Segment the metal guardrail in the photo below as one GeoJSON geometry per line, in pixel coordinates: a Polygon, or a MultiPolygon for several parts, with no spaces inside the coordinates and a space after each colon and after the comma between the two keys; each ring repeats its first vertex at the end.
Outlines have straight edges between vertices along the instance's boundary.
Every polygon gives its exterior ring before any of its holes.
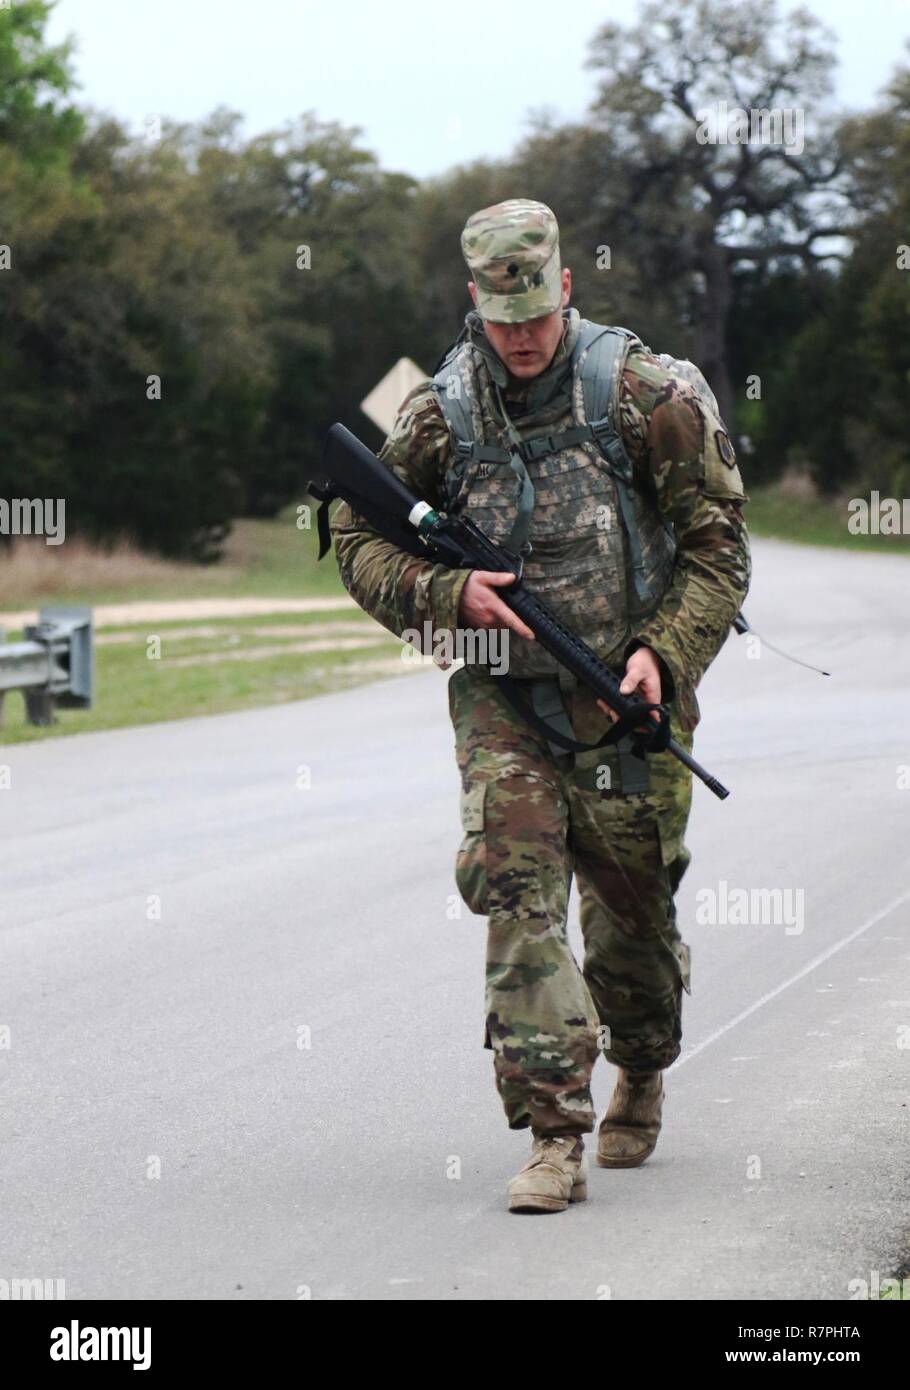
{"type": "Polygon", "coordinates": [[[92,609],[82,607],[55,606],[41,609],[38,623],[25,626],[23,641],[6,643],[0,630],[0,720],[5,695],[9,690],[21,689],[24,695],[28,722],[38,726],[55,723],[55,708],[88,708],[92,705],[94,680],[92,609]]]}

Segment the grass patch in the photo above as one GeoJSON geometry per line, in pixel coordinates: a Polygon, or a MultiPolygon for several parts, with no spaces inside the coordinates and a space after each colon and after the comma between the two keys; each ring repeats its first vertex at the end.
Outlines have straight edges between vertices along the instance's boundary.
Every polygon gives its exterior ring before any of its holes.
{"type": "Polygon", "coordinates": [[[399,656],[403,645],[366,617],[327,622],[326,614],[308,615],[271,615],[266,619],[239,619],[201,624],[153,624],[154,629],[133,627],[97,633],[95,702],[91,710],[60,710],[55,725],[37,728],[26,723],[23,696],[17,691],[6,695],[0,745],[51,739],[74,733],[111,729],[271,705],[305,698],[396,675],[405,670],[399,656]],[[160,658],[148,658],[158,647],[149,645],[149,636],[160,639],[160,658]]]}
{"type": "Polygon", "coordinates": [[[168,561],[123,544],[106,552],[74,537],[60,546],[47,546],[41,538],[20,539],[4,554],[0,569],[0,609],[12,609],[49,602],[67,602],[94,606],[132,600],[252,597],[330,597],[344,594],[333,555],[317,563],[318,542],[315,529],[315,511],[311,530],[298,530],[296,505],[289,506],[272,520],[244,519],[238,520],[226,542],[222,561],[209,565],[168,561]]]}
{"type": "Polygon", "coordinates": [[[778,487],[750,489],[744,513],[750,532],[755,535],[779,539],[801,544],[838,547],[851,550],[891,554],[910,554],[910,536],[852,535],[847,532],[848,511],[845,500],[836,501],[807,496],[793,495],[778,487]]]}

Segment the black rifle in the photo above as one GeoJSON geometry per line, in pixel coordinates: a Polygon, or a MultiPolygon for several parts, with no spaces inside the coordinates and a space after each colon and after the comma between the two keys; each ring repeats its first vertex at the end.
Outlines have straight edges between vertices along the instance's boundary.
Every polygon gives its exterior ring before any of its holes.
{"type": "Polygon", "coordinates": [[[619,716],[601,744],[613,743],[630,733],[639,751],[670,751],[721,800],[729,795],[728,790],[671,737],[667,707],[620,693],[620,680],[600,658],[523,584],[522,561],[489,539],[473,522],[462,516],[449,517],[417,498],[366,446],[341,424],[331,426],[324,447],[321,478],[309,484],[309,492],[321,500],[318,519],[321,560],[331,547],[328,512],[331,501],[342,498],[382,536],[409,554],[452,568],[514,573],[515,583],[497,590],[499,597],[530,627],[539,643],[619,716]]]}

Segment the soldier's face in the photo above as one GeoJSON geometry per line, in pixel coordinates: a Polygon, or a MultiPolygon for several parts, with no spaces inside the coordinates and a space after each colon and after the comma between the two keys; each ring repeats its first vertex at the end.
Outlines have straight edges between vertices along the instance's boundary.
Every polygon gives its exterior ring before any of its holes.
{"type": "MultiPolygon", "coordinates": [[[[501,323],[484,319],[484,331],[494,349],[515,378],[530,379],[544,371],[550,363],[562,336],[564,322],[561,308],[547,315],[515,323],[501,323]]],[[[567,268],[562,269],[562,306],[568,305],[571,291],[571,271],[567,268]]],[[[469,281],[469,290],[476,305],[476,285],[469,281]]]]}

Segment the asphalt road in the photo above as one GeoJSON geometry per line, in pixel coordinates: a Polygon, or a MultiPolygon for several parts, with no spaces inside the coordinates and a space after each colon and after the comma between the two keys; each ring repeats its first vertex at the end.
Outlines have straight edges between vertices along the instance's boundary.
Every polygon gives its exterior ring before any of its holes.
{"type": "MultiPolygon", "coordinates": [[[[746,609],[756,629],[834,672],[827,680],[731,638],[703,685],[698,754],[734,791],[723,805],[698,787],[689,841],[695,856],[679,897],[681,927],[693,950],[693,998],[687,1001],[685,1055],[669,1073],[664,1132],[654,1158],[636,1172],[591,1171],[589,1202],[554,1217],[516,1217],[505,1210],[504,1185],[526,1156],[529,1135],[506,1130],[482,1041],[483,920],[451,917],[458,792],[442,675],[435,670],[285,707],[0,749],[11,783],[0,791],[3,874],[0,933],[2,1124],[0,1143],[0,1278],[65,1278],[67,1298],[487,1299],[848,1298],[860,1281],[892,1275],[910,1255],[910,561],[757,543],[755,585],[746,609]],[[792,889],[790,923],[701,923],[706,890],[792,889]]],[[[612,1070],[601,1062],[594,1077],[599,1107],[608,1100],[612,1070]]]]}

